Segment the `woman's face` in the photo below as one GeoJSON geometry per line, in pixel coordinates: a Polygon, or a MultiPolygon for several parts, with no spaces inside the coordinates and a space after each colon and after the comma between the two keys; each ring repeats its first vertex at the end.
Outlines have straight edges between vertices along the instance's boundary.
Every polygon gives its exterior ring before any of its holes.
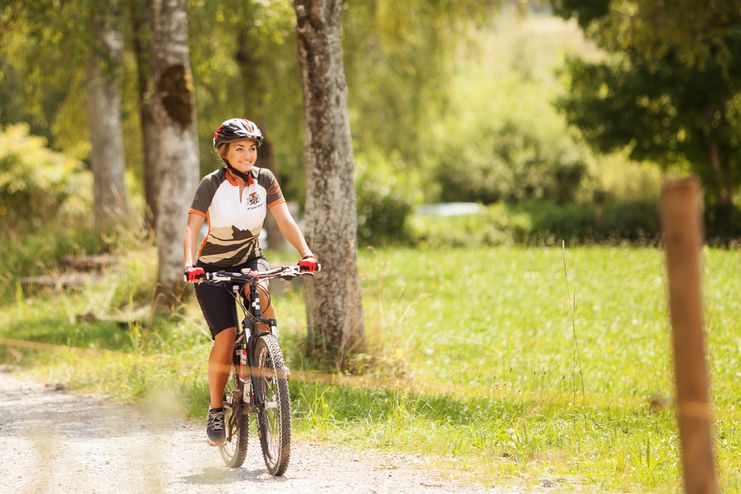
{"type": "Polygon", "coordinates": [[[255,163],[257,156],[257,146],[255,142],[251,140],[246,139],[242,140],[236,141],[230,143],[226,154],[226,158],[232,166],[241,172],[245,173],[249,171],[255,163]]]}

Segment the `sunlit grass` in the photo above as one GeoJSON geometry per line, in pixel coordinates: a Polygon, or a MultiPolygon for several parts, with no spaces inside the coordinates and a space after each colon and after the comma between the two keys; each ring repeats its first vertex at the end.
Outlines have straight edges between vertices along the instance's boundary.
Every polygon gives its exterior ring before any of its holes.
{"type": "MultiPolygon", "coordinates": [[[[430,251],[391,249],[362,251],[360,259],[367,333],[374,368],[369,375],[338,377],[332,385],[313,380],[298,350],[304,338],[305,314],[299,285],[275,297],[284,348],[295,377],[291,383],[296,432],[301,437],[431,455],[450,476],[473,479],[488,485],[537,485],[546,477],[564,489],[672,492],[681,488],[677,431],[672,404],[673,391],[670,329],[667,323],[663,258],[660,250],[611,247],[567,248],[566,253],[570,292],[567,288],[561,248],[503,248],[430,251]],[[574,332],[578,339],[584,383],[583,393],[574,355],[574,332]],[[568,304],[571,297],[576,301],[573,326],[568,304]]],[[[41,294],[6,306],[0,320],[0,336],[78,347],[70,352],[1,349],[4,361],[32,365],[40,379],[66,382],[78,387],[106,392],[126,401],[144,400],[151,389],[172,386],[193,416],[203,416],[207,400],[205,365],[210,343],[195,302],[172,320],[155,320],[153,328],[123,327],[108,323],[77,323],[74,315],[89,310],[91,298],[104,303],[107,289],[126,299],[120,288],[103,286],[78,295],[41,294]]],[[[706,249],[704,289],[717,456],[724,492],[739,491],[741,423],[738,361],[741,327],[737,317],[741,310],[741,252],[706,249]]]]}

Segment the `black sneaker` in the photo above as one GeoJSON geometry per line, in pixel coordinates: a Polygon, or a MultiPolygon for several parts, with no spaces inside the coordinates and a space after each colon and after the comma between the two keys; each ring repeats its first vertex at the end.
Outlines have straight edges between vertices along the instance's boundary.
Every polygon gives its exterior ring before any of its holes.
{"type": "Polygon", "coordinates": [[[207,434],[209,444],[213,446],[220,446],[224,444],[226,436],[225,433],[225,420],[224,407],[216,409],[210,409],[208,413],[207,434]]]}

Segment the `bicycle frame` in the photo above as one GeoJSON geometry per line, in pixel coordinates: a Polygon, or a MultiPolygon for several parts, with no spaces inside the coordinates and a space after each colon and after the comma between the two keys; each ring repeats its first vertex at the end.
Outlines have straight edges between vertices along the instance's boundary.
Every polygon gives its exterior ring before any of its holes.
{"type": "MultiPolygon", "coordinates": [[[[258,338],[266,334],[270,334],[270,331],[258,332],[258,323],[269,325],[267,320],[263,319],[262,309],[256,283],[249,283],[250,289],[249,297],[245,297],[242,287],[245,285],[235,284],[233,288],[239,290],[241,299],[244,303],[239,304],[244,313],[245,317],[242,321],[240,334],[238,334],[235,346],[242,340],[243,346],[246,338],[246,353],[248,370],[251,384],[250,391],[249,402],[257,407],[264,406],[262,394],[253,392],[259,385],[259,378],[253,370],[257,368],[255,358],[255,346],[258,338]]],[[[240,378],[246,383],[246,379],[242,376],[242,363],[240,362],[240,378]]]]}
{"type": "MultiPolygon", "coordinates": [[[[259,380],[262,376],[257,375],[254,371],[257,367],[255,352],[257,340],[264,335],[273,333],[277,331],[277,327],[270,327],[270,331],[258,332],[258,323],[270,326],[270,320],[263,319],[263,313],[258,292],[259,280],[280,277],[286,279],[291,279],[297,276],[308,275],[313,276],[315,273],[299,271],[297,266],[283,266],[263,272],[254,272],[230,273],[224,272],[208,273],[205,278],[208,281],[228,281],[231,287],[231,293],[245,316],[241,324],[235,342],[235,350],[245,348],[247,364],[250,380],[243,377],[243,366],[241,359],[239,376],[242,382],[250,384],[249,396],[242,396],[243,402],[249,404],[249,412],[264,405],[262,396],[253,392],[260,385],[259,380]],[[244,295],[244,288],[249,285],[249,296],[244,295]]],[[[240,360],[242,356],[240,352],[240,360]]]]}
{"type": "Polygon", "coordinates": [[[268,471],[273,475],[282,475],[286,470],[290,457],[291,420],[290,415],[290,396],[288,388],[288,374],[277,337],[277,326],[274,319],[265,319],[258,291],[261,281],[279,277],[288,280],[305,274],[314,276],[312,272],[302,271],[299,266],[284,266],[263,272],[244,270],[240,272],[217,272],[204,274],[201,280],[220,286],[229,291],[244,315],[241,324],[237,324],[237,333],[232,356],[232,370],[229,382],[234,378],[234,385],[225,398],[228,404],[227,446],[223,446],[220,451],[227,465],[233,467],[241,466],[247,450],[248,413],[256,413],[261,448],[268,471]],[[264,324],[270,329],[262,329],[264,324]]]}

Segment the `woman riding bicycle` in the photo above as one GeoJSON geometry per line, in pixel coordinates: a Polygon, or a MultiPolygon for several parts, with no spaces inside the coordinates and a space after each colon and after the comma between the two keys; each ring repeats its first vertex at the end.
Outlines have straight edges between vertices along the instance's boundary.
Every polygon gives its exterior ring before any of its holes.
{"type": "MultiPolygon", "coordinates": [[[[289,211],[276,178],[269,169],[256,167],[257,151],[263,140],[262,133],[252,121],[239,118],[232,118],[222,123],[213,133],[213,148],[226,165],[204,177],[197,188],[188,216],[184,237],[184,274],[187,282],[197,283],[205,273],[223,270],[238,271],[245,268],[262,271],[270,268],[260,249],[259,236],[268,208],[272,214],[285,238],[292,244],[302,258],[299,264],[306,271],[316,271],[317,263],[304,237],[289,211]],[[196,252],[198,234],[205,221],[208,221],[208,233],[196,252]]],[[[199,304],[214,340],[208,363],[208,377],[210,396],[207,431],[209,445],[219,446],[225,443],[223,395],[231,366],[237,325],[235,301],[231,293],[221,287],[205,284],[196,284],[195,290],[199,304]]],[[[275,312],[267,294],[267,285],[262,285],[260,292],[260,302],[266,320],[275,320],[275,312]]],[[[267,326],[262,331],[271,331],[267,326]]]]}

